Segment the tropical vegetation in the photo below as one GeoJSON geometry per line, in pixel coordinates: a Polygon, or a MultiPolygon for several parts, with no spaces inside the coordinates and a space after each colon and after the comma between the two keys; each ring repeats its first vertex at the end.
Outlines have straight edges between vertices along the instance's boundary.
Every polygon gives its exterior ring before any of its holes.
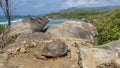
{"type": "Polygon", "coordinates": [[[96,26],[96,27],[98,31],[98,35],[96,40],[97,44],[103,44],[116,40],[120,39],[120,8],[116,9],[109,11],[104,14],[101,15],[97,15],[86,18],[88,22],[89,21],[97,19],[98,20],[92,23],[96,26]]]}
{"type": "Polygon", "coordinates": [[[102,11],[98,10],[73,10],[75,11],[62,12],[51,13],[46,15],[47,16],[51,18],[60,18],[73,19],[79,19],[83,18],[94,15],[98,14],[102,14],[102,11]]]}

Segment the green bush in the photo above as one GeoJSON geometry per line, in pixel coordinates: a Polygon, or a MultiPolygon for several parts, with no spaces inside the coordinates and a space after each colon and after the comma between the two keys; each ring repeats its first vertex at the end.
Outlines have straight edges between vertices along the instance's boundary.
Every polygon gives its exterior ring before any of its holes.
{"type": "Polygon", "coordinates": [[[4,26],[0,24],[0,35],[5,29],[5,27],[4,26]]]}
{"type": "Polygon", "coordinates": [[[98,45],[105,44],[106,43],[120,39],[120,8],[116,9],[110,11],[105,14],[104,13],[101,17],[103,18],[98,21],[94,22],[94,24],[96,27],[98,31],[98,35],[96,41],[98,45]]]}

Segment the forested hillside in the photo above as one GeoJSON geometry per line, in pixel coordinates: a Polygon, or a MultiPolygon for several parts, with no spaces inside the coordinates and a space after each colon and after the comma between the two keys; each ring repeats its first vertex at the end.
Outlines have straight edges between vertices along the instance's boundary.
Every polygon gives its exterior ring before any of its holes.
{"type": "Polygon", "coordinates": [[[99,14],[103,14],[103,11],[97,10],[73,10],[75,11],[62,12],[52,13],[45,15],[51,18],[59,18],[72,19],[79,19],[83,18],[94,15],[99,14]]]}

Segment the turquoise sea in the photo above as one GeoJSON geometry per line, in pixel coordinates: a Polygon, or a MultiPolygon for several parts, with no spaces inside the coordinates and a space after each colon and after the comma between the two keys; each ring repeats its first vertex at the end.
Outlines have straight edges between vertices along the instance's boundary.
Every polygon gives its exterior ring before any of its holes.
{"type": "MultiPolygon", "coordinates": [[[[46,29],[49,26],[53,24],[59,24],[59,23],[62,23],[66,21],[68,21],[67,19],[51,19],[50,22],[48,22],[48,24],[45,26],[46,29]]],[[[26,16],[12,16],[12,23],[14,23],[23,19],[23,18],[25,18],[26,16]]],[[[0,24],[2,24],[3,26],[7,26],[7,21],[6,19],[5,16],[0,16],[0,24]]],[[[81,22],[82,20],[75,20],[75,21],[78,21],[81,22]]],[[[38,17],[38,16],[32,16],[34,18],[34,17],[38,17]]],[[[40,17],[40,16],[39,16],[40,17]]]]}

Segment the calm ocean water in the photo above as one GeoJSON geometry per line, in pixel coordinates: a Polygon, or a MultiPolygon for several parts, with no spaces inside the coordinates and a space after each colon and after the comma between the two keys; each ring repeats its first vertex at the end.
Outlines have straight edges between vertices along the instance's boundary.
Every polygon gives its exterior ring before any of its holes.
{"type": "MultiPolygon", "coordinates": [[[[12,16],[12,23],[22,20],[25,16],[12,16]]],[[[2,26],[7,26],[7,21],[5,17],[6,16],[0,16],[0,24],[4,25],[2,26]]]]}
{"type": "MultiPolygon", "coordinates": [[[[48,24],[44,27],[46,28],[51,25],[53,24],[57,24],[62,23],[69,20],[65,19],[51,19],[50,23],[49,21],[48,24]]],[[[21,20],[27,16],[12,16],[12,23],[14,23],[21,20]]],[[[5,25],[3,26],[7,26],[7,21],[5,17],[6,16],[0,16],[0,24],[5,25]]],[[[82,21],[80,20],[75,20],[80,22],[82,21]]],[[[34,17],[39,17],[37,16],[31,16],[34,17]]]]}

